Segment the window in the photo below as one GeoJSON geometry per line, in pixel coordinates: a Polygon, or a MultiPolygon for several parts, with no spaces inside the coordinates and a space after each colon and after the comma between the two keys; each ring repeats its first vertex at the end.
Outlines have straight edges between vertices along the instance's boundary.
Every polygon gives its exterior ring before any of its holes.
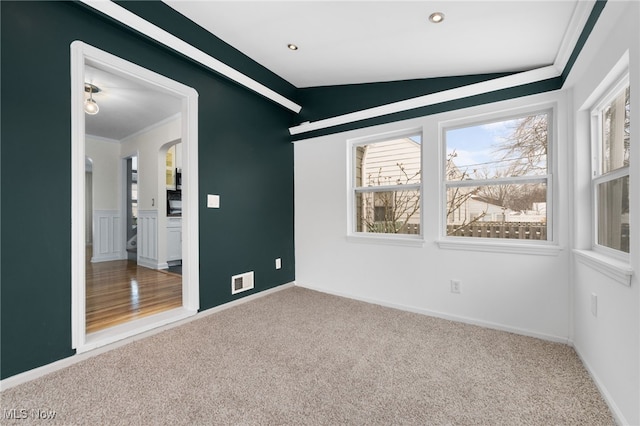
{"type": "Polygon", "coordinates": [[[594,245],[597,250],[611,250],[624,253],[629,253],[629,171],[630,137],[630,99],[629,78],[627,74],[622,80],[615,84],[591,111],[592,124],[593,152],[592,189],[594,203],[594,222],[595,226],[594,245]]]}
{"type": "Polygon", "coordinates": [[[352,154],[352,185],[354,221],[353,232],[363,234],[406,234],[421,235],[421,196],[422,190],[421,167],[421,134],[416,132],[382,140],[354,143],[352,154]]]}
{"type": "Polygon", "coordinates": [[[444,226],[443,235],[451,237],[461,237],[545,241],[553,239],[549,231],[551,191],[550,141],[552,136],[551,125],[552,111],[548,110],[496,121],[479,123],[467,126],[444,129],[444,176],[443,207],[444,226]]]}

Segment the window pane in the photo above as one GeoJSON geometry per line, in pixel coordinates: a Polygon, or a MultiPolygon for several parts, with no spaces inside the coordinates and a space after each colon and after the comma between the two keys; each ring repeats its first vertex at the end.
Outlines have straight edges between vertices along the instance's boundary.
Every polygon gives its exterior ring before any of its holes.
{"type": "Polygon", "coordinates": [[[468,187],[448,187],[447,192],[447,219],[446,228],[448,236],[458,236],[492,238],[542,240],[547,240],[547,207],[546,203],[547,193],[546,183],[531,183],[527,184],[511,184],[468,187]]]}
{"type": "Polygon", "coordinates": [[[417,135],[387,141],[355,146],[355,187],[373,187],[389,185],[410,184],[419,184],[421,180],[421,137],[417,135]]]}
{"type": "Polygon", "coordinates": [[[456,129],[446,130],[446,180],[455,181],[474,179],[488,179],[523,176],[537,176],[547,174],[548,118],[547,113],[543,113],[514,119],[456,129]]]}
{"type": "Polygon", "coordinates": [[[597,188],[598,212],[597,211],[598,223],[598,244],[607,247],[629,253],[629,177],[625,176],[620,178],[599,184],[597,188]]]}
{"type": "Polygon", "coordinates": [[[420,234],[420,191],[416,189],[406,189],[408,190],[365,192],[357,192],[355,199],[356,220],[357,224],[356,232],[407,234],[420,234]]]}
{"type": "Polygon", "coordinates": [[[629,108],[630,104],[629,87],[619,94],[614,100],[606,106],[602,113],[602,173],[606,173],[629,165],[630,137],[630,112],[629,108]]]}

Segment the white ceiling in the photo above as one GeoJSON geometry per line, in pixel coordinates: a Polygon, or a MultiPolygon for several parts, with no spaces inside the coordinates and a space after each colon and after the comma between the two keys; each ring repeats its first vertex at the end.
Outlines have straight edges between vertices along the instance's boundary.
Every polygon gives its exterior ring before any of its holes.
{"type": "Polygon", "coordinates": [[[482,0],[408,1],[204,1],[165,0],[166,4],[283,78],[299,88],[321,86],[501,72],[523,71],[553,64],[559,52],[579,0],[516,0],[488,1],[482,0]],[[429,23],[428,16],[435,11],[445,13],[445,20],[439,24],[429,23]],[[293,52],[286,47],[289,42],[299,46],[299,50],[293,52]]]}
{"type": "MultiPolygon", "coordinates": [[[[85,115],[85,133],[91,135],[119,141],[174,115],[178,114],[181,110],[181,100],[156,90],[131,78],[125,78],[88,65],[85,68],[85,82],[93,84],[100,89],[99,93],[93,94],[93,98],[97,103],[100,109],[97,115],[85,115]]],[[[90,97],[87,92],[85,98],[90,97]]]]}

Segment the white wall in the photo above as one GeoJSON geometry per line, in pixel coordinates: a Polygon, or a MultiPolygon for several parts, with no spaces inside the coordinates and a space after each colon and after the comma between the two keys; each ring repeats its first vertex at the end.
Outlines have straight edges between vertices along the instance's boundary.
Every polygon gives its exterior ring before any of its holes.
{"type": "Polygon", "coordinates": [[[93,210],[115,210],[119,209],[120,203],[120,177],[121,173],[120,154],[120,145],[118,141],[94,137],[87,135],[85,139],[85,155],[93,160],[92,172],[93,190],[93,210]]]}
{"type": "MultiPolygon", "coordinates": [[[[149,250],[149,253],[154,253],[156,259],[147,259],[144,264],[149,267],[162,268],[167,268],[166,198],[166,182],[165,177],[166,151],[172,144],[180,142],[182,136],[181,115],[176,115],[160,122],[146,129],[123,140],[121,150],[121,158],[138,155],[138,210],[143,215],[157,217],[153,231],[156,235],[151,238],[142,238],[146,241],[155,241],[155,250],[149,250]]],[[[182,159],[182,152],[179,157],[182,159]]]]}
{"type": "MultiPolygon", "coordinates": [[[[553,255],[516,254],[444,249],[435,244],[439,237],[440,201],[438,122],[499,110],[547,102],[560,102],[562,123],[566,123],[565,97],[560,93],[551,93],[453,112],[295,142],[295,210],[296,284],[319,290],[406,309],[476,323],[564,342],[569,338],[569,266],[567,206],[562,203],[556,217],[557,241],[563,250],[553,255]],[[423,127],[424,247],[412,247],[347,241],[347,156],[349,139],[418,127],[423,127]],[[461,280],[462,294],[450,293],[450,279],[461,280]]],[[[566,163],[566,126],[561,126],[558,153],[560,164],[566,163]]],[[[559,195],[567,192],[566,166],[555,179],[559,195]]]]}
{"type": "MultiPolygon", "coordinates": [[[[153,235],[148,236],[148,241],[154,241],[154,247],[148,251],[154,254],[155,258],[147,260],[146,266],[156,268],[166,267],[166,206],[165,163],[166,150],[173,144],[179,143],[181,138],[181,117],[179,113],[120,141],[110,140],[87,135],[85,139],[85,154],[93,160],[92,175],[93,189],[94,235],[97,245],[94,249],[94,261],[111,260],[127,255],[121,248],[121,235],[124,231],[121,206],[124,201],[124,195],[122,190],[123,170],[123,159],[134,155],[138,156],[138,211],[145,217],[151,215],[154,219],[153,235]],[[109,222],[109,227],[103,224],[109,222]],[[103,251],[96,252],[97,248],[103,251]]],[[[182,144],[176,150],[176,165],[182,168],[182,144]]]]}
{"type": "Polygon", "coordinates": [[[92,166],[91,181],[92,186],[91,193],[92,207],[86,206],[92,218],[86,224],[92,228],[85,230],[92,237],[85,240],[92,243],[92,251],[91,262],[97,262],[108,261],[125,258],[126,254],[122,243],[123,239],[124,225],[120,209],[121,201],[121,180],[122,170],[120,162],[120,145],[118,141],[86,135],[85,140],[85,155],[93,160],[92,166]]]}
{"type": "Polygon", "coordinates": [[[640,423],[640,291],[637,273],[640,269],[640,190],[640,83],[640,2],[609,1],[572,71],[566,85],[572,96],[574,124],[572,155],[575,159],[573,164],[574,246],[579,249],[591,249],[590,145],[588,108],[592,102],[590,97],[628,48],[631,91],[631,189],[631,249],[630,264],[634,272],[630,286],[626,286],[606,276],[593,268],[573,259],[573,344],[612,408],[620,423],[636,425],[640,423]],[[597,317],[591,314],[591,294],[596,294],[598,299],[597,317]]]}
{"type": "Polygon", "coordinates": [[[180,116],[174,116],[155,125],[123,140],[121,154],[123,158],[133,155],[138,155],[138,191],[139,195],[138,208],[142,210],[151,210],[166,209],[166,204],[159,204],[160,199],[163,195],[166,203],[166,193],[161,193],[165,190],[164,171],[164,159],[159,150],[165,145],[171,142],[179,142],[181,137],[181,121],[180,116]]]}

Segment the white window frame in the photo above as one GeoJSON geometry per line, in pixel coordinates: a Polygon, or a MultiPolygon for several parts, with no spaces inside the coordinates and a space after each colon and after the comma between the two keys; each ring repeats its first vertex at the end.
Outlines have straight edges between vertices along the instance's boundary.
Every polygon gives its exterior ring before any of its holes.
{"type": "Polygon", "coordinates": [[[597,253],[616,259],[625,263],[629,263],[630,255],[625,252],[602,245],[598,244],[598,186],[603,183],[609,182],[626,176],[630,177],[630,167],[626,166],[606,173],[602,173],[602,112],[611,102],[617,96],[630,85],[628,67],[620,78],[615,79],[598,99],[595,104],[590,110],[591,140],[591,195],[592,201],[591,206],[592,226],[591,230],[592,250],[597,253]]]}
{"type": "MultiPolygon", "coordinates": [[[[575,259],[579,262],[607,276],[613,280],[625,286],[630,286],[632,277],[634,272],[630,264],[630,255],[610,248],[594,244],[597,240],[597,220],[595,213],[597,206],[594,191],[590,188],[591,201],[589,214],[591,219],[590,228],[590,249],[574,249],[575,259]]],[[[591,162],[587,176],[583,176],[586,185],[593,185],[593,171],[600,166],[593,162],[601,160],[598,153],[597,160],[594,160],[595,144],[596,139],[593,133],[592,111],[603,104],[602,100],[606,98],[629,73],[629,52],[628,49],[597,86],[579,110],[585,112],[588,118],[584,129],[585,139],[589,138],[591,162]]]]}
{"type": "Polygon", "coordinates": [[[424,243],[424,193],[423,189],[424,183],[424,131],[422,127],[414,127],[416,128],[404,129],[390,132],[351,139],[347,141],[347,160],[348,169],[347,173],[348,185],[347,208],[348,217],[347,224],[347,241],[354,242],[374,243],[422,247],[424,243]],[[356,157],[355,153],[358,146],[377,143],[416,135],[420,135],[421,139],[420,148],[420,156],[421,176],[419,184],[390,185],[371,187],[357,187],[355,180],[356,157]],[[420,234],[402,234],[361,232],[357,232],[357,210],[355,206],[357,193],[394,191],[408,189],[417,189],[420,195],[420,211],[419,215],[420,225],[420,234]]]}
{"type": "Polygon", "coordinates": [[[440,248],[450,249],[556,256],[561,250],[558,243],[558,233],[556,229],[557,209],[557,188],[554,177],[557,176],[558,107],[557,102],[552,101],[520,107],[499,110],[484,114],[439,122],[440,207],[439,239],[437,243],[440,248]],[[451,130],[520,118],[545,112],[548,116],[548,132],[547,175],[482,180],[456,181],[446,181],[446,162],[447,158],[446,131],[451,130]],[[480,186],[498,183],[511,184],[534,183],[546,181],[547,189],[547,240],[524,240],[493,238],[479,238],[459,236],[449,236],[446,232],[447,216],[446,212],[447,200],[447,188],[455,186],[480,186]]]}

